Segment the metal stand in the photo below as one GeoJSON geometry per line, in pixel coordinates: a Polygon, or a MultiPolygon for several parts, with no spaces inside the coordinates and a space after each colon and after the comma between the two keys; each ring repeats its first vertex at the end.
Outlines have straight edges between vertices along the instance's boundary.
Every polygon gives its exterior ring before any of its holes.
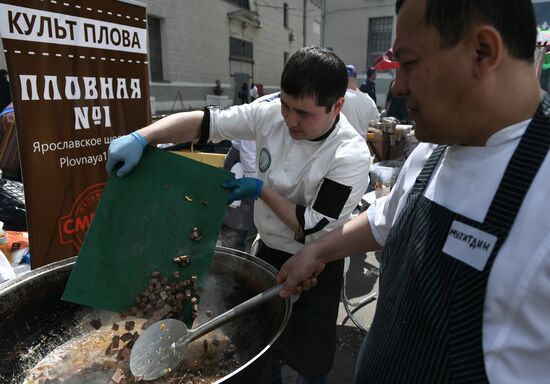
{"type": "MultiPolygon", "coordinates": [[[[347,272],[349,268],[349,258],[346,258],[345,263],[344,270],[342,287],[341,292],[341,298],[347,315],[342,321],[341,325],[345,325],[350,319],[356,327],[360,330],[363,335],[367,334],[369,330],[369,327],[361,325],[357,319],[354,316],[355,313],[370,303],[377,300],[378,293],[377,291],[371,292],[363,296],[357,301],[353,302],[348,299],[346,292],[346,285],[347,281],[346,278],[347,272]]],[[[370,273],[378,275],[378,271],[375,270],[370,273]]]]}

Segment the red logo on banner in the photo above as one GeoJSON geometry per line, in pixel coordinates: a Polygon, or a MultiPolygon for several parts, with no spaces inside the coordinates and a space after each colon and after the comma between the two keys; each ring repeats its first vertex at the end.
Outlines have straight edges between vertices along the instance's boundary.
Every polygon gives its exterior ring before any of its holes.
{"type": "Polygon", "coordinates": [[[104,189],[106,183],[99,183],[89,187],[79,195],[72,207],[69,215],[61,217],[59,221],[59,234],[61,243],[66,244],[73,243],[79,251],[90,226],[96,209],[104,189]]]}

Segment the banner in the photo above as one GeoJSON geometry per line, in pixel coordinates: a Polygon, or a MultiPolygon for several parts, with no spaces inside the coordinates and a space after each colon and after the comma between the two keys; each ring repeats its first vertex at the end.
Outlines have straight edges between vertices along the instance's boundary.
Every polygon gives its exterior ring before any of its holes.
{"type": "Polygon", "coordinates": [[[108,146],[113,139],[147,125],[150,121],[148,81],[146,11],[140,3],[134,1],[96,0],[0,0],[0,29],[12,90],[25,193],[32,268],[77,255],[92,219],[107,178],[105,168],[108,146]]]}

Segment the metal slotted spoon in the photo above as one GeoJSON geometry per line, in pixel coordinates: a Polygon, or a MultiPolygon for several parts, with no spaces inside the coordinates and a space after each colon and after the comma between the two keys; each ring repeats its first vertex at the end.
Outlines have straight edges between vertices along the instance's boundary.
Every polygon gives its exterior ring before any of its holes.
{"type": "Polygon", "coordinates": [[[142,333],[133,346],[130,357],[130,368],[133,375],[143,380],[154,380],[174,370],[182,360],[188,344],[252,309],[276,296],[281,290],[284,285],[280,284],[259,294],[214,318],[196,328],[188,330],[185,324],[181,321],[173,319],[162,320],[155,323],[142,333]]]}

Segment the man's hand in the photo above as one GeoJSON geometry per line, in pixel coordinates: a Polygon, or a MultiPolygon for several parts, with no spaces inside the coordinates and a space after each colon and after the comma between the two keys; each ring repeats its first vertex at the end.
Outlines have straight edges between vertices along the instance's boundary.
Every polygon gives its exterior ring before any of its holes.
{"type": "Polygon", "coordinates": [[[277,283],[284,283],[284,286],[280,293],[280,294],[284,299],[292,294],[298,294],[316,285],[317,281],[316,277],[323,271],[325,264],[317,260],[317,255],[311,246],[306,246],[283,264],[277,277],[277,283]]]}
{"type": "Polygon", "coordinates": [[[110,145],[108,151],[108,159],[106,167],[109,174],[112,172],[116,164],[120,162],[124,164],[122,166],[117,172],[117,177],[122,177],[132,170],[137,165],[141,158],[144,149],[148,144],[145,138],[140,134],[136,132],[131,133],[131,134],[123,136],[114,140],[110,145]]]}
{"type": "Polygon", "coordinates": [[[222,187],[231,190],[228,200],[227,204],[230,204],[236,200],[251,199],[256,199],[260,196],[262,189],[263,185],[263,181],[259,179],[253,178],[241,178],[235,179],[227,180],[222,183],[222,187]]]}

